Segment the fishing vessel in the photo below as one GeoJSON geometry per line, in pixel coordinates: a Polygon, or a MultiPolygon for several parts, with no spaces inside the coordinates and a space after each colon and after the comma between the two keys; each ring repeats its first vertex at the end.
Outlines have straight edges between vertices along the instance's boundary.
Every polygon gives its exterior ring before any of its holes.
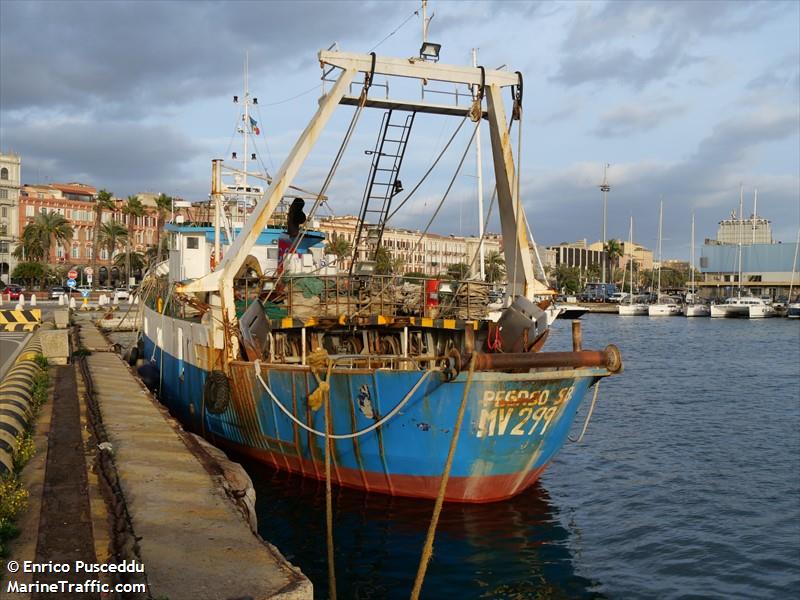
{"type": "MultiPolygon", "coordinates": [[[[621,355],[613,344],[596,351],[584,350],[577,322],[571,352],[542,351],[548,333],[547,304],[534,302],[536,288],[503,88],[512,90],[511,125],[520,124],[523,96],[522,73],[432,62],[425,46],[419,58],[390,58],[328,50],[317,55],[325,78],[335,75],[311,120],[224,253],[207,272],[191,278],[156,270],[141,285],[143,367],[156,374],[160,398],[182,423],[218,445],[288,471],[323,480],[328,451],[332,483],[392,495],[435,498],[446,468],[449,475],[445,501],[488,502],[511,497],[534,483],[566,441],[585,395],[605,377],[622,371],[621,355]],[[422,114],[454,118],[477,129],[483,120],[488,123],[508,279],[502,312],[496,323],[486,317],[487,284],[474,278],[451,282],[452,292],[442,296],[437,285],[414,285],[395,275],[378,275],[375,268],[383,230],[392,210],[403,204],[399,177],[415,117],[422,114]],[[372,108],[383,113],[362,202],[360,221],[348,267],[329,275],[313,252],[301,252],[307,229],[336,172],[361,113],[372,108]],[[290,185],[338,106],[352,106],[352,120],[308,215],[290,208],[277,269],[267,274],[252,253],[279,204],[291,195],[290,185]],[[466,88],[468,104],[440,104],[371,93],[377,76],[449,84],[466,88]],[[448,449],[456,439],[452,461],[447,461],[448,449]]],[[[221,160],[213,160],[211,192],[215,207],[214,244],[222,251],[220,221],[225,190],[221,160]]]]}

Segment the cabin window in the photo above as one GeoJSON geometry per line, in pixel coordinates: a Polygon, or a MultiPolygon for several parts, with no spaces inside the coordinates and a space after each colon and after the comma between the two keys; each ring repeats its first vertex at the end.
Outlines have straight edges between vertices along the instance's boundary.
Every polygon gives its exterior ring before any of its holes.
{"type": "Polygon", "coordinates": [[[198,249],[199,247],[199,239],[196,237],[188,237],[187,240],[187,249],[198,249]]]}

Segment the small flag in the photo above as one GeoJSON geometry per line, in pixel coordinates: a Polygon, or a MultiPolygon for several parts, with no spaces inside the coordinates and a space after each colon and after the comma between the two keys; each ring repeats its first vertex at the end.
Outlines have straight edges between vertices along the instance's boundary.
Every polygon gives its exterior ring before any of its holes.
{"type": "Polygon", "coordinates": [[[260,135],[260,130],[258,126],[257,125],[257,121],[251,117],[249,117],[250,124],[253,131],[256,135],[260,135]]]}

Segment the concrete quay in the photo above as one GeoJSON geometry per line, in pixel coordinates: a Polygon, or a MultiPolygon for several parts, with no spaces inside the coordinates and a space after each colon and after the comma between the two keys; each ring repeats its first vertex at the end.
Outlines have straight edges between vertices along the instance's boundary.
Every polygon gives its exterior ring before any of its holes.
{"type": "MultiPolygon", "coordinates": [[[[255,534],[242,506],[235,505],[220,474],[235,471],[236,464],[220,465],[220,456],[207,451],[173,419],[150,394],[86,314],[78,317],[74,346],[92,352],[69,365],[55,368],[55,392],[37,427],[37,439],[46,447],[24,469],[21,479],[30,481],[31,498],[29,511],[18,523],[23,532],[11,549],[11,560],[62,560],[70,538],[81,547],[86,558],[103,564],[134,560],[144,566],[144,573],[122,581],[144,581],[147,592],[119,597],[186,599],[312,599],[312,583],[273,547],[255,534]],[[58,524],[53,519],[68,504],[81,506],[74,524],[60,524],[77,531],[52,534],[58,524]],[[68,463],[71,477],[59,471],[55,453],[76,455],[68,463]],[[59,422],[73,438],[76,432],[84,443],[63,443],[65,433],[53,430],[59,422]],[[68,492],[77,497],[67,500],[66,479],[81,481],[68,492]],[[59,418],[66,405],[76,405],[69,420],[59,418]]],[[[15,598],[38,597],[34,595],[14,594],[15,598]]]]}

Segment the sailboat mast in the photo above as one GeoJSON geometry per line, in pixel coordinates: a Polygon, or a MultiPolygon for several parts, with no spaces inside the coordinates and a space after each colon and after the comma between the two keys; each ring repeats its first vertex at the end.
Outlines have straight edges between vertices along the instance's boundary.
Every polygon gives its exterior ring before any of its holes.
{"type": "Polygon", "coordinates": [[[633,296],[634,292],[633,283],[634,270],[633,259],[633,218],[631,215],[630,219],[629,236],[629,249],[628,253],[630,266],[630,287],[631,295],[630,304],[633,304],[633,296]]]}
{"type": "Polygon", "coordinates": [[[695,291],[695,214],[692,210],[691,238],[691,261],[690,265],[691,275],[691,287],[692,299],[694,303],[695,291]]]}
{"type": "Polygon", "coordinates": [[[757,203],[757,187],[754,191],[754,206],[752,220],[752,240],[751,244],[754,245],[756,242],[756,225],[757,203]]]}
{"type": "Polygon", "coordinates": [[[793,261],[792,274],[789,290],[788,299],[788,303],[791,303],[792,299],[792,293],[794,285],[795,274],[797,270],[798,252],[800,249],[800,227],[798,231],[796,243],[796,247],[793,261]]]}
{"type": "MultiPolygon", "coordinates": [[[[475,131],[476,159],[477,190],[478,212],[479,255],[479,272],[481,281],[485,281],[485,264],[484,227],[483,191],[482,184],[481,136],[480,125],[475,131]]],[[[477,48],[472,48],[472,66],[477,68],[477,48]]],[[[478,85],[473,88],[474,97],[478,95],[478,85]]]]}
{"type": "Polygon", "coordinates": [[[656,301],[658,302],[658,300],[661,295],[661,278],[662,256],[662,238],[663,216],[663,199],[660,203],[659,224],[658,250],[659,262],[657,281],[657,297],[656,301]]]}
{"type": "Polygon", "coordinates": [[[743,185],[740,184],[740,194],[739,217],[738,255],[738,296],[741,297],[742,287],[742,254],[743,232],[743,185]]]}

